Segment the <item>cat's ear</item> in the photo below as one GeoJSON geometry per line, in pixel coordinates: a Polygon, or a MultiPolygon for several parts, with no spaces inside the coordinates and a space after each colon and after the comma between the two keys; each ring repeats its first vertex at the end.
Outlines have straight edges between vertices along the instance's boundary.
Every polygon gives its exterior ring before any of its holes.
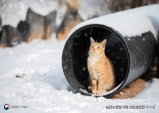
{"type": "Polygon", "coordinates": [[[91,36],[90,38],[90,42],[93,43],[95,42],[93,38],[91,36]]]}
{"type": "Polygon", "coordinates": [[[101,43],[103,46],[105,48],[107,41],[105,38],[101,43]]]}

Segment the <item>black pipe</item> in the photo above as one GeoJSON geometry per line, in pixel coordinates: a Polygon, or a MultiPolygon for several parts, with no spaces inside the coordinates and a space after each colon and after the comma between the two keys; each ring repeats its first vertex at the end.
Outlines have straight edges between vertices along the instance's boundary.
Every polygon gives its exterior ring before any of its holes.
{"type": "MultiPolygon", "coordinates": [[[[122,12],[102,17],[101,17],[86,21],[76,26],[70,33],[67,41],[63,50],[62,61],[63,70],[67,80],[74,89],[81,93],[86,95],[101,96],[108,97],[113,95],[142,75],[144,73],[152,66],[156,58],[157,49],[156,34],[154,29],[157,24],[154,24],[159,16],[159,14],[155,18],[154,14],[158,14],[159,13],[151,13],[151,10],[155,10],[153,6],[151,7],[145,7],[137,9],[130,11],[128,9],[128,16],[126,12],[122,12]],[[89,80],[88,79],[89,75],[87,67],[88,50],[90,45],[90,37],[93,37],[96,41],[100,42],[105,39],[107,39],[106,49],[105,53],[112,62],[115,68],[116,84],[115,88],[108,92],[98,95],[92,94],[88,89],[89,80]],[[145,12],[151,15],[148,16],[143,16],[145,12]],[[127,34],[127,29],[131,29],[134,31],[129,30],[127,34]],[[115,17],[122,17],[119,19],[115,17]],[[153,17],[153,21],[151,18],[148,17],[153,17]],[[138,23],[139,20],[142,23],[138,23]],[[136,15],[136,11],[138,12],[136,15]],[[137,19],[136,21],[133,19],[137,19]],[[141,13],[141,15],[138,14],[141,13]],[[132,20],[132,25],[131,23],[132,20]]],[[[159,5],[155,7],[159,9],[159,5]]]]}

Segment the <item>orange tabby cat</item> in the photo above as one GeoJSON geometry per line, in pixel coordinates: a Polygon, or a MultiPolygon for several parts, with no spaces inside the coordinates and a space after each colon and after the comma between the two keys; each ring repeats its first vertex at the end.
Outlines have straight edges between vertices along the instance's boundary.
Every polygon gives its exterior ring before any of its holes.
{"type": "Polygon", "coordinates": [[[105,56],[105,48],[107,40],[106,39],[104,40],[100,43],[94,41],[92,37],[90,39],[91,45],[90,43],[89,54],[87,61],[87,65],[89,73],[90,81],[90,82],[92,85],[93,86],[88,86],[88,89],[94,94],[100,94],[108,91],[114,88],[115,82],[115,77],[113,67],[110,60],[105,56]]]}

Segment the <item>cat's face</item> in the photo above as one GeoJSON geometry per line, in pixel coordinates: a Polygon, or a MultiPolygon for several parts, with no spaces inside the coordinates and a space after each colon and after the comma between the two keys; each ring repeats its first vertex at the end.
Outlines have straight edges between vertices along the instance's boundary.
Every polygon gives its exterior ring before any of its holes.
{"type": "Polygon", "coordinates": [[[90,44],[89,53],[91,55],[99,55],[104,53],[105,51],[106,39],[101,42],[102,43],[96,42],[92,39],[94,38],[90,38],[91,46],[90,44]]]}

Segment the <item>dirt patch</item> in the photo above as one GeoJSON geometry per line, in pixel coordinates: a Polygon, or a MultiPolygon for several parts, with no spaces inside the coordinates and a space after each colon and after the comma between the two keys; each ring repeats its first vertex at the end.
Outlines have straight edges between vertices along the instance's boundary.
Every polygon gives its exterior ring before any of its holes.
{"type": "Polygon", "coordinates": [[[23,77],[27,75],[23,74],[19,75],[21,74],[17,75],[14,76],[17,78],[25,78],[23,77]]]}
{"type": "Polygon", "coordinates": [[[155,77],[156,73],[156,69],[154,68],[144,74],[139,78],[134,81],[126,87],[112,97],[110,98],[115,99],[121,99],[132,98],[134,97],[144,89],[147,82],[154,77],[155,77]]]}

